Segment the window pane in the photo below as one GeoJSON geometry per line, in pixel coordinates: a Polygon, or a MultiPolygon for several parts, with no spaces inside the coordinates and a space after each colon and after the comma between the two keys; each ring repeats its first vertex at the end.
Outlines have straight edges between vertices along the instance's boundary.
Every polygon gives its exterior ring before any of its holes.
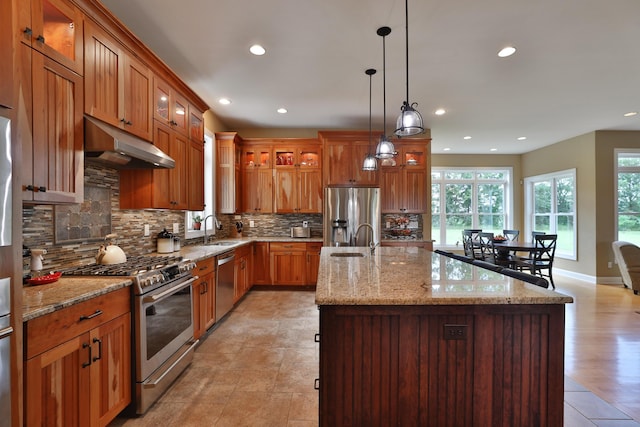
{"type": "Polygon", "coordinates": [[[431,224],[431,233],[432,239],[434,239],[440,243],[439,241],[441,237],[440,236],[441,228],[440,223],[441,219],[440,215],[432,215],[431,224]]]}
{"type": "Polygon", "coordinates": [[[557,179],[556,196],[557,203],[556,212],[561,213],[574,213],[574,187],[573,178],[569,177],[557,179]]]}
{"type": "Polygon", "coordinates": [[[626,241],[637,244],[640,244],[640,215],[619,215],[618,220],[618,240],[626,241]]]}
{"type": "Polygon", "coordinates": [[[495,234],[502,234],[502,230],[504,229],[504,215],[479,215],[480,227],[485,232],[492,232],[495,234]]]}
{"type": "Polygon", "coordinates": [[[533,231],[536,231],[548,233],[550,232],[550,216],[548,215],[536,215],[534,219],[534,227],[533,231]]]}
{"type": "Polygon", "coordinates": [[[441,178],[441,173],[437,171],[432,171],[431,174],[432,181],[440,180],[441,178]]]}
{"type": "Polygon", "coordinates": [[[542,182],[538,182],[534,184],[534,213],[551,213],[551,183],[547,181],[542,182]]]}
{"type": "Polygon", "coordinates": [[[466,228],[472,228],[472,215],[446,215],[446,230],[445,243],[448,244],[454,245],[458,242],[462,242],[462,230],[466,228]]]}
{"type": "Polygon", "coordinates": [[[445,179],[458,180],[463,179],[472,180],[474,175],[472,171],[448,171],[446,172],[445,173],[445,179]]]}
{"type": "Polygon", "coordinates": [[[505,174],[504,172],[500,171],[479,171],[477,174],[477,179],[482,180],[504,180],[506,179],[505,174]]]}
{"type": "Polygon", "coordinates": [[[637,188],[640,188],[640,173],[618,173],[618,211],[620,214],[627,213],[636,213],[640,212],[640,193],[637,188]]]}
{"type": "Polygon", "coordinates": [[[567,254],[573,254],[574,236],[574,220],[573,215],[559,215],[557,218],[556,230],[557,230],[556,234],[558,235],[556,250],[557,252],[567,254]]]}
{"type": "Polygon", "coordinates": [[[432,215],[439,215],[440,213],[440,185],[438,184],[432,184],[431,188],[432,188],[431,196],[432,194],[431,203],[431,209],[432,215]]]}
{"type": "Polygon", "coordinates": [[[446,211],[448,214],[455,213],[471,213],[472,197],[472,186],[469,184],[448,184],[445,189],[446,205],[446,211]]]}
{"type": "Polygon", "coordinates": [[[483,184],[478,186],[478,213],[504,213],[504,190],[502,185],[496,184],[483,184]]]}
{"type": "Polygon", "coordinates": [[[627,153],[623,154],[618,155],[618,166],[633,166],[640,167],[640,154],[636,154],[627,153]]]}

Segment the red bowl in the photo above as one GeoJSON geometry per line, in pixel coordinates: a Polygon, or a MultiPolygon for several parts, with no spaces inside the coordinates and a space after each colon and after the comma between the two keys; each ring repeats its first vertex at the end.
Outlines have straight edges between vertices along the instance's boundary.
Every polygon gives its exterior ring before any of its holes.
{"type": "Polygon", "coordinates": [[[27,280],[28,283],[32,285],[42,285],[56,282],[61,276],[63,272],[54,272],[49,274],[34,278],[31,278],[27,280]]]}

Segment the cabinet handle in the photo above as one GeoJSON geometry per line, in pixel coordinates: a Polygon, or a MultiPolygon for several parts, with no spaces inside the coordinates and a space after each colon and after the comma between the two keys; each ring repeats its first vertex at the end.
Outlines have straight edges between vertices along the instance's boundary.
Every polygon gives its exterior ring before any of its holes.
{"type": "Polygon", "coordinates": [[[94,318],[104,313],[102,311],[98,309],[93,314],[86,316],[84,315],[80,316],[79,321],[89,320],[94,318]]]}
{"type": "Polygon", "coordinates": [[[38,187],[37,187],[36,191],[42,192],[46,192],[46,187],[42,186],[38,187]]]}
{"type": "Polygon", "coordinates": [[[32,31],[33,32],[31,28],[29,27],[25,27],[25,29],[23,31],[24,34],[29,36],[32,35],[32,31]]]}
{"type": "Polygon", "coordinates": [[[34,186],[32,185],[26,185],[25,188],[26,191],[34,191],[34,186]]]}
{"type": "Polygon", "coordinates": [[[125,125],[132,125],[132,122],[127,120],[125,123],[125,125]]]}
{"type": "Polygon", "coordinates": [[[91,345],[90,345],[87,343],[83,343],[83,349],[86,348],[88,348],[88,356],[89,356],[88,360],[89,361],[82,364],[82,368],[85,368],[91,365],[92,361],[92,352],[91,345]]]}
{"type": "Polygon", "coordinates": [[[98,356],[92,358],[92,362],[95,362],[101,359],[102,357],[102,342],[101,340],[97,338],[93,338],[93,344],[98,343],[98,356]]]}
{"type": "Polygon", "coordinates": [[[36,38],[36,42],[37,41],[44,44],[45,43],[45,39],[44,36],[40,35],[36,38]]]}
{"type": "Polygon", "coordinates": [[[318,333],[317,332],[314,336],[314,341],[317,343],[321,342],[320,341],[320,334],[318,333]]]}
{"type": "Polygon", "coordinates": [[[320,390],[320,379],[318,378],[317,377],[314,381],[314,389],[316,390],[320,390]]]}

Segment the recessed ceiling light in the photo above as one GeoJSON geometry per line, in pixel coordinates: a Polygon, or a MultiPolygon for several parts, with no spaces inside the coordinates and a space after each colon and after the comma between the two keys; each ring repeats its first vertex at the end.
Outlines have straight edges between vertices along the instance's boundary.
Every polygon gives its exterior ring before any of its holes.
{"type": "Polygon", "coordinates": [[[444,148],[443,151],[449,151],[452,149],[448,148],[444,148]]]}
{"type": "Polygon", "coordinates": [[[435,111],[435,114],[438,115],[444,115],[446,112],[447,111],[443,109],[439,109],[435,111]]]}
{"type": "Polygon", "coordinates": [[[463,139],[465,140],[469,140],[473,138],[470,136],[464,136],[463,139]]]}
{"type": "Polygon", "coordinates": [[[516,48],[512,46],[509,46],[505,47],[498,52],[498,56],[502,58],[507,57],[512,55],[516,52],[516,48]]]}
{"type": "Polygon", "coordinates": [[[281,114],[285,114],[289,111],[285,108],[279,108],[278,107],[277,112],[281,114]]]}
{"type": "Polygon", "coordinates": [[[629,117],[634,116],[638,114],[639,113],[634,111],[632,112],[628,112],[624,114],[624,117],[629,117]]]}
{"type": "Polygon", "coordinates": [[[266,51],[261,45],[255,44],[250,47],[250,52],[255,55],[258,56],[264,55],[266,51]]]}
{"type": "Polygon", "coordinates": [[[518,137],[517,140],[522,141],[522,140],[526,140],[528,138],[525,136],[520,136],[522,137],[518,137]]]}
{"type": "Polygon", "coordinates": [[[231,100],[230,100],[227,98],[220,98],[218,102],[223,105],[227,105],[231,104],[231,100]]]}
{"type": "Polygon", "coordinates": [[[493,152],[497,151],[497,148],[491,148],[490,151],[493,152]]]}

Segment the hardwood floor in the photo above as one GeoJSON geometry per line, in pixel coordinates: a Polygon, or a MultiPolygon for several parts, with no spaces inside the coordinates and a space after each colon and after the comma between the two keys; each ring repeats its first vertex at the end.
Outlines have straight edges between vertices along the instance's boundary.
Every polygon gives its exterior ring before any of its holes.
{"type": "MultiPolygon", "coordinates": [[[[314,303],[314,293],[306,291],[252,291],[218,328],[207,337],[197,350],[193,363],[144,417],[134,419],[118,418],[111,426],[316,426],[317,422],[317,392],[313,387],[314,379],[318,377],[318,344],[313,341],[318,328],[318,311],[314,303]]],[[[601,426],[640,427],[640,302],[640,298],[621,286],[589,284],[557,275],[555,279],[557,291],[572,296],[575,302],[566,306],[565,409],[565,427],[601,426]]]]}

